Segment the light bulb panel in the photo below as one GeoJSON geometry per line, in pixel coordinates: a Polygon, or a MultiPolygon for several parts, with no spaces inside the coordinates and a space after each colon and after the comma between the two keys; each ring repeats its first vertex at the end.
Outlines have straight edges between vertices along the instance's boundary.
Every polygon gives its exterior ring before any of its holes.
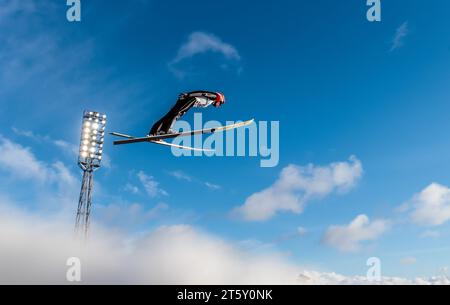
{"type": "Polygon", "coordinates": [[[93,111],[84,111],[83,118],[81,136],[79,154],[78,162],[82,165],[87,166],[89,165],[93,167],[100,167],[103,156],[104,148],[104,140],[107,121],[107,116],[101,113],[93,111]]]}

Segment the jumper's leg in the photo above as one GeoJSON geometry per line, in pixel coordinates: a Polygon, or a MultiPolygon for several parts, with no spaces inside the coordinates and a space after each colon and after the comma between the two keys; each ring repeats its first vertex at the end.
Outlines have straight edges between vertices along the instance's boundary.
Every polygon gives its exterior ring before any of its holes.
{"type": "Polygon", "coordinates": [[[154,124],[149,134],[150,135],[157,135],[160,133],[168,133],[177,120],[178,120],[188,111],[194,106],[195,102],[195,98],[191,99],[184,99],[178,100],[176,104],[164,117],[154,124]]]}

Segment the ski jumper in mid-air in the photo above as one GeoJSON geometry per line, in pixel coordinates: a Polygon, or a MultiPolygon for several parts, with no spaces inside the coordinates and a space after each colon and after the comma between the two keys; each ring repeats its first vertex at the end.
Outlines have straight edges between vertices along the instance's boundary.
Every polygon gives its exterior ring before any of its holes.
{"type": "Polygon", "coordinates": [[[148,135],[144,137],[135,137],[127,134],[114,132],[109,134],[122,139],[114,141],[113,145],[124,145],[142,143],[149,143],[181,149],[185,150],[207,152],[214,152],[213,149],[191,147],[189,146],[182,146],[172,142],[167,142],[167,140],[183,137],[192,137],[197,135],[212,134],[223,132],[245,127],[255,123],[254,119],[242,122],[239,122],[225,126],[196,130],[174,132],[171,129],[174,124],[193,107],[201,108],[205,108],[212,105],[217,108],[221,106],[226,102],[224,94],[219,92],[201,91],[196,91],[188,93],[182,93],[176,103],[172,108],[165,116],[155,123],[148,135]]]}
{"type": "Polygon", "coordinates": [[[179,99],[170,111],[166,115],[153,125],[150,132],[149,131],[149,136],[153,136],[164,135],[174,133],[171,129],[175,122],[181,118],[187,112],[192,108],[205,108],[211,105],[217,108],[223,105],[226,101],[225,97],[223,93],[216,92],[202,91],[195,91],[193,92],[180,94],[179,99]]]}

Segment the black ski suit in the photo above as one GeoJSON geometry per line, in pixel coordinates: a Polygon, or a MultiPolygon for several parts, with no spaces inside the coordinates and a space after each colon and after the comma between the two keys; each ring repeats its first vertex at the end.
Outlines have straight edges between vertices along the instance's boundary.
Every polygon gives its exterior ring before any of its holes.
{"type": "Polygon", "coordinates": [[[218,105],[218,104],[222,105],[225,101],[224,95],[220,93],[205,91],[193,91],[195,92],[185,93],[181,94],[178,100],[171,110],[163,117],[157,122],[153,126],[150,131],[149,135],[152,136],[169,133],[171,128],[175,123],[178,120],[188,112],[191,108],[196,107],[201,108],[205,108],[213,104],[218,105]]]}

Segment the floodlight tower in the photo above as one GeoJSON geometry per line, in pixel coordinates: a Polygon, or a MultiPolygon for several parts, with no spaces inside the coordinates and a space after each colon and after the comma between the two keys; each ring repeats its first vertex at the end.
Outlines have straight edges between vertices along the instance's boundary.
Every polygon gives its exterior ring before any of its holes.
{"type": "Polygon", "coordinates": [[[84,233],[85,237],[87,237],[90,223],[90,216],[92,203],[93,181],[93,172],[100,168],[102,159],[107,116],[98,112],[88,111],[84,111],[79,155],[78,160],[78,164],[83,171],[83,177],[77,212],[75,229],[78,235],[84,233]]]}

